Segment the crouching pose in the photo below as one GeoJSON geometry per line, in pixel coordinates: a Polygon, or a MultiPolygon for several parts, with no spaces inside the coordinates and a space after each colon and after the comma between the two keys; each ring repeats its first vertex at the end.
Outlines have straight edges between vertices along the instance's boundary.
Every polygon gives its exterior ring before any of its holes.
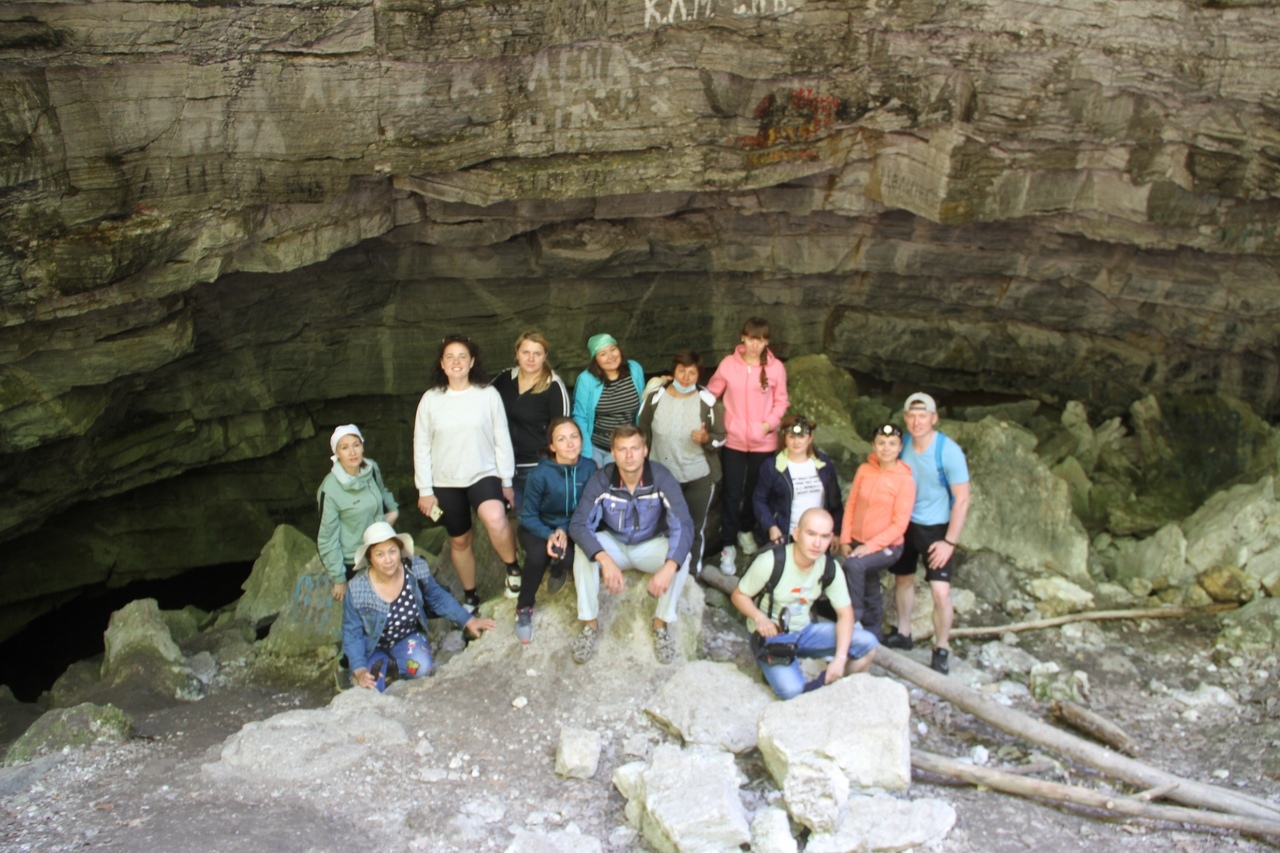
{"type": "Polygon", "coordinates": [[[343,648],[352,671],[352,684],[366,688],[385,689],[388,661],[394,661],[401,678],[423,677],[434,673],[433,660],[427,636],[427,615],[447,617],[474,636],[497,626],[492,619],[475,617],[432,578],[426,560],[414,556],[412,538],[407,534],[397,534],[387,522],[377,522],[367,528],[356,556],[357,573],[350,583],[344,602],[343,623],[343,648]]]}
{"type": "Polygon", "coordinates": [[[847,674],[867,671],[873,659],[878,640],[856,622],[843,575],[828,552],[834,535],[834,520],[825,509],[807,509],[800,517],[793,543],[765,550],[757,556],[730,597],[733,603],[755,628],[751,643],[764,677],[779,698],[786,699],[833,682],[847,674]],[[811,621],[810,606],[824,591],[837,616],[836,623],[811,621]],[[831,658],[824,674],[806,685],[798,658],[803,658],[831,658]]]}
{"type": "Polygon", "coordinates": [[[687,576],[693,525],[679,484],[666,468],[647,459],[648,450],[642,430],[626,423],[614,429],[611,438],[612,461],[591,477],[571,520],[569,534],[575,542],[574,576],[578,599],[578,616],[584,625],[571,650],[575,661],[583,664],[593,655],[598,635],[599,589],[602,581],[609,594],[620,594],[626,586],[622,571],[634,568],[649,574],[648,593],[657,600],[653,625],[655,655],[662,664],[670,663],[676,655],[676,645],[667,628],[675,619],[680,591],[687,576]]]}

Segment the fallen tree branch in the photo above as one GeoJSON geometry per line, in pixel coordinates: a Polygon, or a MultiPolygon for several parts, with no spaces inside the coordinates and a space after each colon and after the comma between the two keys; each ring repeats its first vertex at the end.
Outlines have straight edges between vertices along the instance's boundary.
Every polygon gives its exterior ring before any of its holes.
{"type": "Polygon", "coordinates": [[[1148,788],[1177,784],[1169,793],[1169,798],[1187,805],[1280,822],[1280,807],[1224,789],[1180,777],[1123,755],[995,702],[979,692],[912,660],[905,655],[880,646],[876,653],[875,664],[947,700],[957,707],[1008,733],[1048,748],[1066,757],[1136,786],[1148,788]]]}
{"type": "Polygon", "coordinates": [[[1280,839],[1280,820],[1272,820],[1155,804],[1136,798],[1109,796],[1083,787],[1029,778],[999,770],[967,764],[930,753],[912,750],[912,763],[914,767],[942,776],[1020,796],[1090,807],[1120,815],[1217,828],[1280,839]]]}
{"type": "Polygon", "coordinates": [[[1076,703],[1065,700],[1055,700],[1049,707],[1051,716],[1056,720],[1083,732],[1129,756],[1136,757],[1141,753],[1140,745],[1126,732],[1116,724],[1096,713],[1076,703]]]}
{"type": "Polygon", "coordinates": [[[1176,606],[1138,609],[1083,612],[1001,626],[969,627],[954,628],[949,632],[952,638],[999,636],[1004,634],[1046,629],[1076,622],[1176,618],[1205,614],[1211,615],[1238,609],[1240,605],[1235,603],[1223,603],[1202,607],[1180,607],[1176,606]]]}

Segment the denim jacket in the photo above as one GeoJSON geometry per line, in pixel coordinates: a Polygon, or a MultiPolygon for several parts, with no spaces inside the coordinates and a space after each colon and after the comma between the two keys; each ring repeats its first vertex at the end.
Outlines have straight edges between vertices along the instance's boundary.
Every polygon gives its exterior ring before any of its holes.
{"type": "MultiPolygon", "coordinates": [[[[343,650],[346,655],[352,672],[365,668],[382,635],[389,614],[389,604],[376,594],[372,586],[366,566],[349,582],[343,608],[343,650]]],[[[420,557],[404,560],[405,580],[417,606],[419,628],[426,634],[428,616],[448,618],[462,627],[472,618],[472,614],[432,577],[427,561],[420,557]]]]}

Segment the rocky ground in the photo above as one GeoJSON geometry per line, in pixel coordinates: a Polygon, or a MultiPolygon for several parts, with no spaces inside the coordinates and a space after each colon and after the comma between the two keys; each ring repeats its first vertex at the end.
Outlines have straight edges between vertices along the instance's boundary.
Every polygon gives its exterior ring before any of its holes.
{"type": "MultiPolygon", "coordinates": [[[[134,737],[124,744],[67,751],[0,771],[3,846],[10,850],[332,850],[355,846],[391,850],[649,850],[623,815],[625,801],[611,783],[612,770],[674,739],[641,711],[646,699],[677,670],[651,661],[640,621],[605,611],[610,628],[595,659],[579,667],[568,658],[571,602],[563,594],[540,608],[536,641],[523,649],[512,636],[509,601],[494,604],[501,628],[458,655],[430,681],[394,684],[385,697],[349,690],[327,706],[332,690],[272,687],[241,667],[221,672],[202,701],[138,712],[134,737]],[[552,772],[561,725],[596,730],[603,742],[599,768],[591,779],[564,779],[552,772]]],[[[1280,800],[1280,714],[1276,662],[1216,661],[1210,651],[1217,625],[1206,619],[1075,625],[1023,635],[1017,644],[997,641],[957,643],[951,677],[992,692],[1014,707],[1041,716],[1045,708],[1032,694],[1087,687],[1086,704],[1127,728],[1143,747],[1142,759],[1175,773],[1280,800]],[[1032,659],[1059,664],[1060,675],[1025,676],[1032,659]]],[[[1029,849],[1168,850],[1264,849],[1259,841],[1166,825],[1117,822],[918,776],[907,796],[942,799],[954,806],[959,819],[937,849],[991,853],[1029,849]]],[[[910,685],[914,746],[997,766],[1043,759],[1043,754],[910,685]]],[[[744,631],[725,611],[709,606],[702,611],[700,638],[689,617],[681,639],[688,651],[750,669],[744,631]]],[[[736,759],[751,781],[740,792],[749,812],[777,797],[754,749],[736,759]]],[[[1064,764],[1042,776],[1109,790],[1107,781],[1078,766],[1064,764]]],[[[685,594],[691,610],[703,596],[685,594]]]]}

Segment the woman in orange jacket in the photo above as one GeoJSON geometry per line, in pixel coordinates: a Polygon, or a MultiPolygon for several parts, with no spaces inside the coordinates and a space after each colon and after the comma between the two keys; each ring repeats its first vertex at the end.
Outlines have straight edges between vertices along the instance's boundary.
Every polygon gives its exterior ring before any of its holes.
{"type": "Polygon", "coordinates": [[[883,641],[883,602],[880,584],[880,570],[894,564],[902,554],[905,533],[914,504],[916,488],[910,467],[898,458],[902,448],[902,430],[887,422],[875,430],[872,452],[856,473],[845,508],[840,538],[846,580],[855,615],[864,628],[883,641]]]}

